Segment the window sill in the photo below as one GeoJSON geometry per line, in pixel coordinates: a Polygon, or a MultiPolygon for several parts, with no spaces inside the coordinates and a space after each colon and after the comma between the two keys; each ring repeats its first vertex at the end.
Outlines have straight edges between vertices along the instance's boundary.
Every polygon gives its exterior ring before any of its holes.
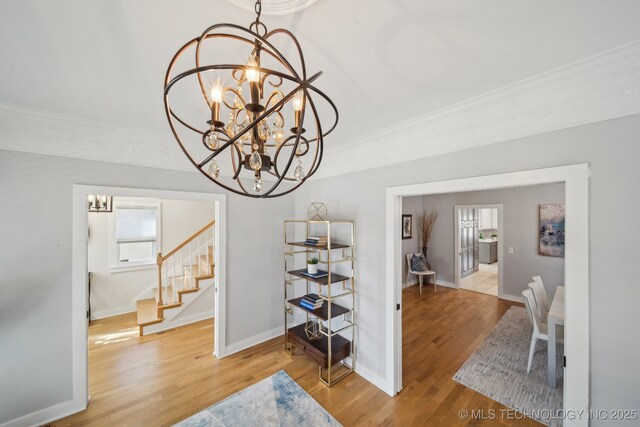
{"type": "Polygon", "coordinates": [[[157,269],[157,264],[154,262],[146,264],[137,264],[121,266],[110,266],[108,272],[110,274],[126,272],[140,271],[144,270],[157,269]]]}

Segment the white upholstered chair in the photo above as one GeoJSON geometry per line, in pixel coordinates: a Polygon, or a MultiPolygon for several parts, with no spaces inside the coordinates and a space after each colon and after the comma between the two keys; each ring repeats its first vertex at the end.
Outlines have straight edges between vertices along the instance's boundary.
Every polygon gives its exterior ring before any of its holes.
{"type": "MultiPolygon", "coordinates": [[[[527,373],[529,373],[531,368],[533,355],[535,351],[537,340],[544,340],[548,342],[548,331],[547,322],[543,321],[539,314],[539,311],[536,300],[534,296],[534,292],[530,289],[525,289],[522,293],[526,309],[528,313],[533,329],[527,367],[527,373]]],[[[562,330],[560,330],[557,337],[557,342],[563,343],[563,335],[562,330]]]]}
{"type": "Polygon", "coordinates": [[[538,339],[548,341],[547,328],[547,323],[542,322],[533,292],[531,289],[527,289],[521,292],[524,298],[525,307],[528,313],[533,329],[530,346],[527,368],[527,373],[529,373],[532,365],[532,360],[537,342],[538,339]]]}
{"type": "Polygon", "coordinates": [[[533,292],[534,297],[537,304],[538,309],[540,317],[543,321],[546,321],[548,311],[550,307],[550,303],[545,289],[542,280],[540,276],[532,276],[532,282],[528,286],[533,292]]]}
{"type": "Polygon", "coordinates": [[[426,285],[429,283],[429,276],[433,276],[434,280],[433,279],[434,285],[434,292],[436,292],[436,286],[437,275],[435,271],[428,270],[422,271],[412,271],[411,260],[414,255],[423,255],[420,253],[410,253],[406,254],[407,266],[407,282],[409,282],[411,274],[418,276],[420,294],[422,293],[423,279],[424,275],[428,277],[426,285]]]}

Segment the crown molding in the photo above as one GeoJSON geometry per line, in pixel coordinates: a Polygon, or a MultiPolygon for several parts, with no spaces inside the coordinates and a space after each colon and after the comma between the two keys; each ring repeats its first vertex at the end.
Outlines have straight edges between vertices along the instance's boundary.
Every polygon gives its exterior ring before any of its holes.
{"type": "MultiPolygon", "coordinates": [[[[576,126],[640,113],[640,41],[638,41],[439,110],[333,146],[326,144],[323,161],[314,178],[333,176],[455,152],[576,126]]],[[[155,132],[0,102],[0,149],[183,171],[197,173],[168,132],[155,132]]]]}
{"type": "Polygon", "coordinates": [[[194,168],[188,161],[172,138],[169,131],[162,133],[127,127],[79,117],[0,102],[0,149],[19,151],[58,156],[166,169],[194,172],[194,168]]]}
{"type": "Polygon", "coordinates": [[[436,111],[408,120],[325,149],[323,161],[315,177],[328,177],[456,152],[562,129],[640,113],[640,40],[633,43],[611,50],[436,111]]]}
{"type": "MultiPolygon", "coordinates": [[[[316,3],[317,0],[267,0],[262,3],[262,9],[261,13],[264,15],[269,15],[273,16],[278,15],[286,15],[295,13],[305,9],[316,3]]],[[[250,12],[254,12],[255,0],[227,0],[227,2],[250,12]]]]}

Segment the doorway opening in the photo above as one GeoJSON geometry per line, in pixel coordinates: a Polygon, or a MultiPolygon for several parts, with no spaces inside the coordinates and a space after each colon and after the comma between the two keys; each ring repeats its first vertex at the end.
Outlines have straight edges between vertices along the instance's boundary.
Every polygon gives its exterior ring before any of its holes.
{"type": "Polygon", "coordinates": [[[494,296],[502,296],[501,280],[502,274],[502,263],[505,258],[502,255],[502,243],[504,239],[502,223],[503,211],[503,204],[483,204],[481,205],[458,205],[454,206],[455,246],[456,267],[455,283],[458,288],[494,296]]]}
{"type": "MultiPolygon", "coordinates": [[[[403,388],[402,362],[403,358],[402,337],[403,325],[402,288],[401,247],[400,242],[402,203],[402,197],[421,195],[437,195],[495,189],[531,186],[542,184],[563,183],[565,191],[566,219],[564,232],[571,245],[566,247],[564,254],[564,298],[571,303],[563,304],[564,320],[566,324],[564,354],[569,362],[563,370],[564,382],[562,397],[564,407],[587,409],[589,400],[589,357],[587,352],[589,340],[588,288],[589,276],[588,238],[589,234],[588,218],[589,170],[588,164],[568,166],[492,175],[387,188],[386,230],[387,236],[387,306],[387,384],[386,391],[393,396],[403,388]]],[[[581,420],[577,425],[586,425],[586,420],[581,420]]],[[[453,254],[452,246],[448,254],[453,254]]],[[[430,254],[434,248],[429,247],[430,254]]]]}
{"type": "Polygon", "coordinates": [[[218,358],[225,356],[225,307],[226,195],[216,194],[83,185],[73,185],[73,284],[72,288],[73,326],[73,401],[78,411],[86,408],[89,398],[89,362],[88,349],[95,352],[110,345],[128,351],[125,347],[140,340],[149,341],[141,335],[165,331],[173,331],[176,327],[215,316],[209,327],[200,329],[198,333],[213,333],[212,346],[209,353],[218,358]],[[111,212],[90,212],[86,205],[97,195],[105,195],[110,198],[111,212]],[[152,322],[143,322],[140,326],[141,304],[154,302],[154,309],[148,310],[145,314],[156,319],[152,322]],[[196,216],[205,223],[204,227],[186,219],[196,220],[196,216]],[[89,322],[93,320],[91,334],[89,338],[89,322]]]}

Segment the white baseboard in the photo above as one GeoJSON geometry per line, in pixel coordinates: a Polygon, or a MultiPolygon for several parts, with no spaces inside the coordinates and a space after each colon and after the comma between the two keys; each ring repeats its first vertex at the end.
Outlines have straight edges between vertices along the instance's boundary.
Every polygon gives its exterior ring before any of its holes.
{"type": "Polygon", "coordinates": [[[392,395],[387,388],[387,384],[386,380],[381,377],[377,374],[365,367],[358,363],[355,372],[366,380],[374,385],[386,393],[392,395]]]}
{"type": "Polygon", "coordinates": [[[23,416],[6,422],[0,425],[0,427],[15,427],[40,426],[62,418],[67,416],[84,410],[87,406],[78,406],[78,404],[72,400],[68,400],[23,416]]]}
{"type": "Polygon", "coordinates": [[[91,320],[96,320],[111,317],[128,313],[136,312],[137,308],[136,305],[131,305],[127,306],[121,307],[111,309],[92,312],[91,316],[91,320]]]}
{"type": "Polygon", "coordinates": [[[214,310],[197,313],[189,316],[179,317],[178,318],[168,322],[164,322],[152,325],[146,326],[143,329],[143,335],[149,335],[155,333],[164,331],[189,324],[208,319],[216,317],[215,316],[214,310]]]}
{"type": "MultiPolygon", "coordinates": [[[[447,282],[439,279],[435,281],[438,286],[443,286],[445,287],[457,289],[456,285],[453,283],[447,282]]],[[[406,288],[412,286],[416,286],[420,284],[417,282],[415,283],[404,283],[402,288],[406,288]]],[[[423,283],[423,287],[428,285],[424,284],[423,283]]]]}
{"type": "Polygon", "coordinates": [[[224,354],[225,357],[230,355],[241,351],[259,344],[282,335],[284,334],[284,326],[280,326],[273,329],[245,339],[227,346],[226,347],[224,354]]]}
{"type": "Polygon", "coordinates": [[[438,286],[442,286],[450,288],[457,289],[457,286],[453,283],[448,282],[441,280],[437,280],[436,282],[438,286]]]}
{"type": "Polygon", "coordinates": [[[504,295],[497,296],[501,299],[503,299],[515,302],[523,303],[522,297],[520,297],[512,295],[506,294],[502,294],[504,295]]]}

